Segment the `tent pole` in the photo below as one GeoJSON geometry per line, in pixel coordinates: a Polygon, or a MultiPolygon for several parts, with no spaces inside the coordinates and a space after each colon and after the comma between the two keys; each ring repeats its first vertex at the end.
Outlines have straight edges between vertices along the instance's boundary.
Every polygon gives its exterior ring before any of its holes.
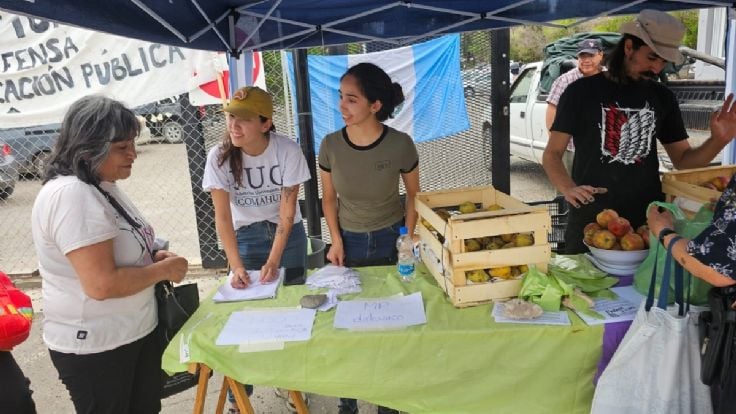
{"type": "Polygon", "coordinates": [[[509,29],[490,30],[491,66],[491,94],[490,98],[491,110],[491,157],[491,183],[497,190],[510,194],[510,129],[509,106],[509,69],[510,35],[509,29]]]}
{"type": "Polygon", "coordinates": [[[307,220],[308,237],[321,238],[321,213],[317,181],[316,154],[315,155],[311,103],[310,99],[311,95],[308,79],[307,49],[292,50],[294,66],[296,97],[299,132],[299,141],[306,159],[310,174],[312,178],[304,184],[305,198],[305,216],[307,220]]]}

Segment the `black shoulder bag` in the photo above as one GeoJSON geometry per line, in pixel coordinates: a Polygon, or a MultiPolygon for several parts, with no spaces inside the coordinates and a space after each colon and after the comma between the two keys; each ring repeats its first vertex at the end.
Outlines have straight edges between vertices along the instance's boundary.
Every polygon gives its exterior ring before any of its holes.
{"type": "Polygon", "coordinates": [[[736,300],[736,285],[722,288],[715,287],[710,290],[708,294],[709,311],[701,312],[699,318],[699,327],[701,350],[701,381],[705,384],[711,386],[719,391],[714,396],[714,406],[718,407],[717,413],[725,412],[731,409],[736,403],[736,310],[731,307],[736,300]]]}
{"type": "MultiPolygon", "coordinates": [[[[162,352],[174,336],[199,306],[199,298],[198,287],[196,283],[185,284],[174,287],[171,281],[163,281],[157,283],[155,287],[155,295],[158,313],[158,322],[157,329],[159,336],[162,352]]],[[[168,375],[165,371],[161,370],[162,383],[161,398],[166,398],[186,390],[197,385],[200,373],[198,368],[195,373],[184,372],[168,375]]],[[[110,194],[94,183],[95,188],[102,194],[119,214],[137,231],[142,225],[137,220],[133,219],[118,201],[110,194]]],[[[154,261],[154,253],[145,242],[145,238],[142,234],[146,249],[154,261]]]]}

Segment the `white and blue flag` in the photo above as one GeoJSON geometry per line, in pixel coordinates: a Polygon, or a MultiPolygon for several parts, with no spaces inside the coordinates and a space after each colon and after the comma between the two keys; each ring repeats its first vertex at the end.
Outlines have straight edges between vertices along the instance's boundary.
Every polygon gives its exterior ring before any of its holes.
{"type": "MultiPolygon", "coordinates": [[[[385,51],[362,54],[334,56],[308,56],[308,65],[315,146],[317,153],[322,139],[329,133],[341,129],[344,125],[339,109],[339,80],[349,67],[364,62],[374,63],[386,71],[393,81],[401,84],[406,100],[394,113],[394,118],[387,120],[386,124],[411,135],[416,143],[448,136],[470,128],[463,92],[459,54],[460,37],[456,34],[405,47],[385,51]]],[[[290,88],[294,92],[294,78],[291,54],[287,54],[290,88]]]]}

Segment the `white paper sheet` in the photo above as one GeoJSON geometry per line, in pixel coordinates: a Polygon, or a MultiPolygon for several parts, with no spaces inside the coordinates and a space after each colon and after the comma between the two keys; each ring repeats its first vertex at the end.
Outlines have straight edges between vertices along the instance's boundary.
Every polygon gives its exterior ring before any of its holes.
{"type": "Polygon", "coordinates": [[[581,319],[589,325],[596,325],[633,320],[641,302],[644,297],[637,292],[632,286],[624,286],[610,289],[618,295],[618,298],[613,300],[607,299],[596,299],[593,309],[605,318],[603,319],[598,319],[576,312],[581,319]]]}
{"type": "Polygon", "coordinates": [[[270,342],[306,341],[311,338],[311,332],[316,313],[314,309],[279,309],[252,310],[233,312],[220,333],[216,341],[216,345],[236,345],[260,342],[270,342]]]}
{"type": "Polygon", "coordinates": [[[276,297],[276,291],[284,276],[284,270],[282,267],[279,272],[279,279],[268,283],[262,283],[259,281],[260,271],[256,270],[247,270],[250,279],[250,283],[246,289],[236,289],[232,287],[230,282],[233,276],[232,272],[229,273],[228,280],[219,287],[213,298],[213,302],[228,302],[252,300],[272,298],[276,297]]]}
{"type": "Polygon", "coordinates": [[[508,318],[502,313],[504,312],[503,303],[495,303],[492,310],[492,315],[497,323],[535,324],[544,325],[570,325],[569,314],[565,311],[552,312],[548,311],[543,313],[539,318],[531,319],[523,319],[523,320],[508,318]]]}
{"type": "Polygon", "coordinates": [[[381,330],[402,328],[426,323],[426,318],[421,291],[405,296],[397,296],[384,298],[360,300],[340,301],[337,306],[333,327],[354,330],[381,330]]]}

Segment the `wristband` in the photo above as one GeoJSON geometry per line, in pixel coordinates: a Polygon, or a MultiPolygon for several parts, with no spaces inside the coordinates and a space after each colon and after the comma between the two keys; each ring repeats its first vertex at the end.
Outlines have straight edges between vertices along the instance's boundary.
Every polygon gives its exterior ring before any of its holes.
{"type": "Polygon", "coordinates": [[[664,240],[664,238],[668,235],[672,234],[676,234],[676,233],[673,229],[669,228],[665,228],[661,230],[658,236],[658,238],[659,242],[663,244],[664,240]]]}

